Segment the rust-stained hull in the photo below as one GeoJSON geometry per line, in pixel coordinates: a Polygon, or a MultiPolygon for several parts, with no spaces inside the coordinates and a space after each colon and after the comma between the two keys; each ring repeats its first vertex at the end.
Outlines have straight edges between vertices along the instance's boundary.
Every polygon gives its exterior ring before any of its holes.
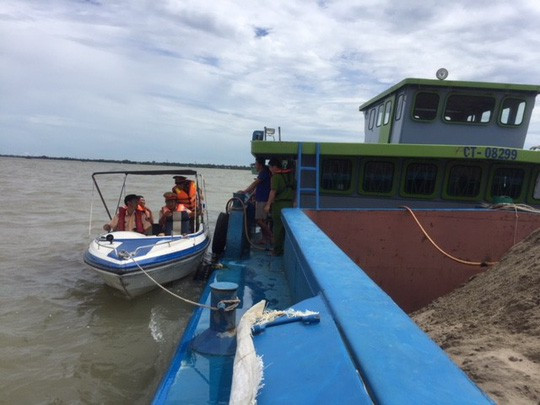
{"type": "MultiPolygon", "coordinates": [[[[389,295],[405,312],[411,312],[426,305],[435,299],[450,292],[476,274],[485,271],[488,267],[472,266],[459,263],[440,253],[428,240],[415,222],[410,213],[404,210],[367,210],[363,211],[307,211],[310,218],[389,295]]],[[[416,216],[430,236],[442,249],[451,255],[468,261],[481,262],[496,262],[515,244],[540,227],[540,215],[522,212],[476,210],[452,211],[436,210],[415,211],[416,216]]]]}

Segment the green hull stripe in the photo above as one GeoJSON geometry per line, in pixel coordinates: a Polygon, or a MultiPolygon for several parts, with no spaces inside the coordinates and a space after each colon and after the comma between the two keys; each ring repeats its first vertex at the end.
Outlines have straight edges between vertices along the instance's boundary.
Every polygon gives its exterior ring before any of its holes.
{"type": "MultiPolygon", "coordinates": [[[[394,144],[334,143],[321,143],[321,156],[360,156],[383,157],[424,158],[430,158],[461,159],[498,161],[512,163],[527,163],[540,164],[540,151],[534,151],[511,148],[488,146],[470,146],[436,145],[394,144]]],[[[253,155],[262,157],[279,156],[292,158],[297,156],[299,142],[251,141],[251,151],[253,155]]],[[[306,141],[302,146],[304,155],[316,155],[316,143],[306,141]]]]}

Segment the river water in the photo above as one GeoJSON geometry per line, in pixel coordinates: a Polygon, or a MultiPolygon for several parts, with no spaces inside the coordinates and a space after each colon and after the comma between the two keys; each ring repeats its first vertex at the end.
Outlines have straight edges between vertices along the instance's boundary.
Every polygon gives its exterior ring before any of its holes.
{"type": "MultiPolygon", "coordinates": [[[[4,211],[0,239],[0,403],[62,404],[85,403],[128,404],[149,404],[168,365],[193,308],[158,289],[133,300],[127,300],[118,292],[104,285],[99,276],[83,263],[83,254],[91,239],[97,235],[108,218],[92,185],[91,174],[96,171],[154,169],[172,169],[168,167],[40,159],[0,158],[0,199],[4,211]],[[90,212],[93,219],[90,227],[90,212]]],[[[250,171],[211,169],[198,169],[205,177],[211,230],[215,221],[234,191],[247,187],[254,178],[250,171]]],[[[156,218],[163,203],[162,194],[173,186],[173,178],[137,177],[137,183],[129,182],[126,191],[144,195],[156,218]]],[[[197,300],[205,284],[188,278],[170,285],[170,289],[177,294],[197,300]]],[[[108,183],[104,190],[113,204],[118,198],[121,181],[108,183]]]]}

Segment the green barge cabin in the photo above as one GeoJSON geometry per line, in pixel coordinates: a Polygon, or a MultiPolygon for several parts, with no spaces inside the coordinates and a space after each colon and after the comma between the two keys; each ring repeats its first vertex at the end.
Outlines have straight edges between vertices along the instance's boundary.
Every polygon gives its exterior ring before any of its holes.
{"type": "Polygon", "coordinates": [[[417,79],[406,79],[360,106],[365,118],[365,143],[328,143],[268,141],[257,130],[252,142],[252,154],[257,157],[280,157],[295,169],[297,180],[297,203],[299,207],[320,208],[354,208],[371,207],[388,208],[406,205],[419,208],[454,207],[475,207],[484,203],[495,204],[501,201],[540,207],[540,151],[523,149],[536,95],[540,92],[540,86],[493,83],[448,81],[417,79]]]}

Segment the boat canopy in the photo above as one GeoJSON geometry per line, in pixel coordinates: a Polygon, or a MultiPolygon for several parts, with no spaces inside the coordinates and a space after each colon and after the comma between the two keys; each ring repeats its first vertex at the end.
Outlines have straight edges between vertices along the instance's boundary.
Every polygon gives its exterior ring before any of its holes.
{"type": "MultiPolygon", "coordinates": [[[[110,219],[112,218],[112,216],[103,195],[96,178],[96,176],[101,175],[107,175],[111,174],[124,175],[124,185],[128,175],[151,175],[149,176],[157,175],[190,176],[195,176],[196,183],[198,183],[197,171],[188,169],[184,169],[180,170],[176,169],[166,169],[164,170],[130,170],[108,171],[94,172],[92,175],[92,179],[104,207],[110,219]]],[[[117,206],[121,203],[119,198],[117,206]]]]}
{"type": "Polygon", "coordinates": [[[136,175],[165,175],[169,174],[176,175],[195,175],[198,173],[194,170],[135,170],[132,171],[128,170],[122,171],[112,171],[94,172],[92,175],[93,179],[95,175],[112,174],[136,175]]]}

